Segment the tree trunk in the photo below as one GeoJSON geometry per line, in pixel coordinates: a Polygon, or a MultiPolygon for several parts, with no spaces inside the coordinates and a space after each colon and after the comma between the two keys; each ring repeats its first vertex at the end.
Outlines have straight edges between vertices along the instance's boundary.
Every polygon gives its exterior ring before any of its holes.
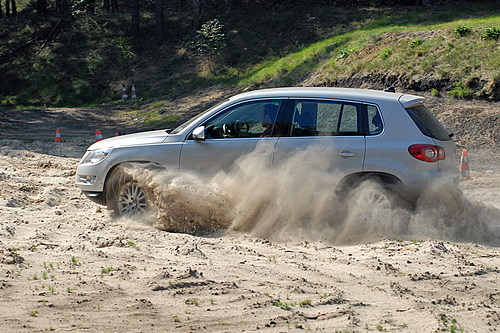
{"type": "Polygon", "coordinates": [[[163,0],[155,0],[155,37],[158,44],[162,44],[165,40],[164,18],[164,11],[163,0]]]}
{"type": "Polygon", "coordinates": [[[140,18],[139,0],[131,0],[130,4],[131,16],[131,34],[134,38],[139,36],[140,27],[139,16],[140,18]]]}
{"type": "MultiPolygon", "coordinates": [[[[16,2],[15,0],[11,0],[11,12],[13,16],[16,16],[17,14],[17,7],[16,2]]],[[[10,0],[6,0],[8,1],[10,0]]]]}
{"type": "Polygon", "coordinates": [[[192,25],[194,29],[198,29],[199,27],[199,23],[201,11],[200,4],[200,0],[192,0],[193,14],[193,16],[192,25]]]}
{"type": "Polygon", "coordinates": [[[85,10],[89,13],[94,14],[95,12],[95,0],[86,0],[85,3],[85,10]]]}
{"type": "Polygon", "coordinates": [[[111,11],[114,12],[118,12],[119,8],[118,4],[118,0],[111,0],[111,11]]]}
{"type": "Polygon", "coordinates": [[[47,12],[47,0],[37,0],[36,3],[36,10],[37,14],[41,16],[46,14],[47,12]]]}
{"type": "Polygon", "coordinates": [[[110,10],[110,0],[103,0],[103,9],[107,11],[108,13],[110,10]]]}
{"type": "Polygon", "coordinates": [[[0,18],[4,17],[3,16],[3,11],[1,5],[1,0],[0,1],[0,18]]]}
{"type": "Polygon", "coordinates": [[[56,0],[56,11],[58,14],[67,15],[69,14],[69,7],[68,0],[56,0]]]}
{"type": "Polygon", "coordinates": [[[8,0],[4,0],[6,1],[5,4],[5,14],[7,17],[10,16],[10,1],[8,0]]]}

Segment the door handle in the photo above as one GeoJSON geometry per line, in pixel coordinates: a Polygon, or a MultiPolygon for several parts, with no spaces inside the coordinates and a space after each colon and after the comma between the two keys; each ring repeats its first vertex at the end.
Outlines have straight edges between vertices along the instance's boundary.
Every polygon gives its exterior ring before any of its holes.
{"type": "Polygon", "coordinates": [[[355,157],[356,155],[355,153],[350,151],[344,150],[340,152],[337,154],[341,157],[355,157]]]}

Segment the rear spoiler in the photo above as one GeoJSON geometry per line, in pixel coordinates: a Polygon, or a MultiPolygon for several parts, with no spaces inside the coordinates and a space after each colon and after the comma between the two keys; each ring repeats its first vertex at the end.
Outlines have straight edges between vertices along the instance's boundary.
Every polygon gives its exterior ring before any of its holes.
{"type": "Polygon", "coordinates": [[[399,97],[400,104],[401,103],[404,108],[409,108],[424,104],[425,98],[418,96],[404,94],[399,97]]]}

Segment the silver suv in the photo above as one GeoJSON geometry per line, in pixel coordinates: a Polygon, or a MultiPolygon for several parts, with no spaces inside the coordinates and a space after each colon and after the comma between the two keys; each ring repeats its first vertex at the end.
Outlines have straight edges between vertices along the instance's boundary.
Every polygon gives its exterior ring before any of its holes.
{"type": "Polygon", "coordinates": [[[76,184],[86,196],[120,215],[148,210],[148,191],[131,176],[126,174],[121,166],[131,163],[145,163],[163,168],[210,173],[230,169],[238,158],[254,151],[260,142],[272,147],[270,158],[275,165],[295,152],[313,146],[329,153],[330,161],[341,180],[336,189],[338,195],[358,185],[364,179],[374,179],[388,188],[395,189],[407,199],[412,200],[426,189],[432,183],[446,174],[452,179],[457,175],[454,157],[455,145],[446,129],[437,121],[424,105],[424,98],[407,94],[359,89],[331,88],[305,88],[301,87],[258,90],[237,95],[197,116],[173,130],[159,130],[116,137],[97,142],[90,146],[77,168],[76,184]]]}

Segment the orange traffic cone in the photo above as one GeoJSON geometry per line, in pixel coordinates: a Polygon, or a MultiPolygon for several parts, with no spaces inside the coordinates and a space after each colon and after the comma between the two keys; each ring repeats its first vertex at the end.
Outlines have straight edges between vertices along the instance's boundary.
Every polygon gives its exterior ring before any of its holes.
{"type": "Polygon", "coordinates": [[[131,99],[136,99],[137,97],[136,89],[134,83],[131,88],[131,99]]]}
{"type": "Polygon", "coordinates": [[[61,132],[59,128],[57,128],[56,131],[55,142],[62,142],[61,132]]]}
{"type": "Polygon", "coordinates": [[[96,142],[99,141],[103,140],[104,138],[100,130],[98,129],[95,130],[96,142]]]}
{"type": "Polygon", "coordinates": [[[460,173],[463,178],[470,179],[470,175],[468,162],[467,155],[467,150],[465,149],[463,149],[461,155],[460,164],[460,168],[459,166],[460,173]]]}

